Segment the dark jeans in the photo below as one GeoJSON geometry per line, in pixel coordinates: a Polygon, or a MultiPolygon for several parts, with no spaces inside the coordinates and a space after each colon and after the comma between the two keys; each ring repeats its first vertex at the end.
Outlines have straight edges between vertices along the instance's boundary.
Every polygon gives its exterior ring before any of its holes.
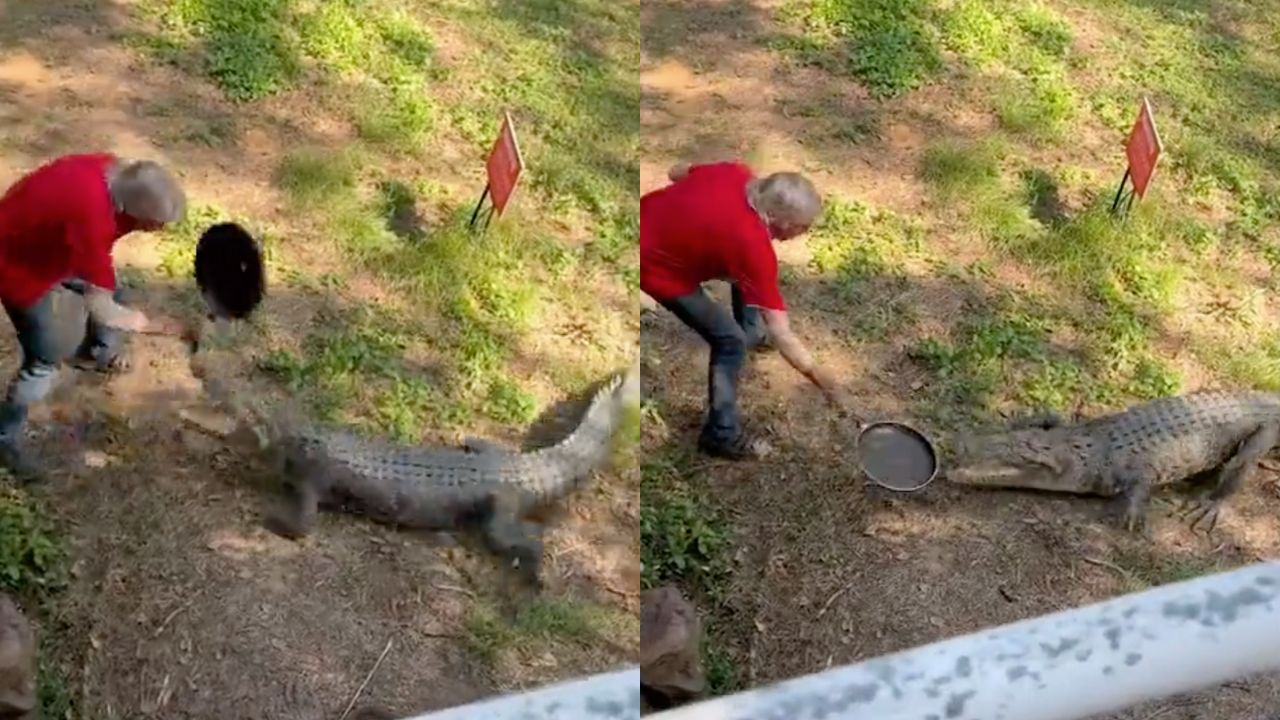
{"type": "Polygon", "coordinates": [[[732,313],[709,297],[702,289],[672,300],[662,301],[662,305],[703,338],[711,346],[708,379],[708,416],[702,432],[704,440],[717,445],[732,443],[738,439],[741,432],[736,404],[738,378],[748,350],[761,344],[767,338],[758,308],[744,306],[738,286],[732,284],[732,313]]]}
{"type": "MultiPolygon", "coordinates": [[[[58,366],[64,358],[58,357],[57,322],[53,308],[55,288],[49,292],[32,307],[18,308],[5,304],[5,309],[16,331],[22,354],[22,362],[18,372],[9,385],[4,400],[0,405],[0,442],[14,442],[26,420],[29,406],[43,399],[52,388],[58,366]]],[[[77,357],[93,360],[103,367],[113,359],[118,351],[123,332],[100,324],[89,318],[86,324],[86,336],[76,352],[77,357]]],[[[84,283],[77,281],[68,281],[62,286],[83,295],[84,283]]],[[[122,302],[122,293],[118,290],[115,295],[117,302],[122,302]]]]}

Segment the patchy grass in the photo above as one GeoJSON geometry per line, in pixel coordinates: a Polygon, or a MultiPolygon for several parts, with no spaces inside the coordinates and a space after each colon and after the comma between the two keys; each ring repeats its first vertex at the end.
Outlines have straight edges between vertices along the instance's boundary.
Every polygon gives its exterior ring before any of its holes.
{"type": "Polygon", "coordinates": [[[928,256],[925,250],[925,229],[920,222],[883,210],[874,210],[864,205],[837,200],[829,201],[820,224],[811,231],[809,245],[812,250],[810,266],[827,281],[832,300],[862,309],[850,321],[847,330],[854,339],[878,341],[911,325],[916,318],[914,305],[895,299],[904,296],[911,268],[923,266],[928,256]]]}
{"type": "MultiPolygon", "coordinates": [[[[340,149],[303,146],[282,159],[274,180],[289,202],[289,214],[347,259],[352,271],[365,274],[399,299],[396,336],[432,338],[425,352],[440,369],[436,383],[420,378],[396,353],[369,341],[386,330],[344,323],[309,338],[307,359],[288,351],[274,352],[262,363],[309,399],[312,409],[402,437],[416,437],[425,427],[466,423],[481,416],[504,423],[528,423],[538,411],[538,398],[509,372],[518,350],[560,306],[581,294],[598,295],[597,272],[610,273],[633,298],[638,289],[638,82],[621,69],[638,63],[638,19],[611,3],[581,0],[568,6],[547,2],[495,6],[475,0],[420,7],[383,0],[366,3],[285,0],[257,5],[229,0],[146,0],[139,8],[151,31],[143,45],[189,69],[202,72],[237,102],[255,103],[275,94],[309,92],[330,113],[349,122],[361,141],[340,149]],[[388,173],[386,166],[419,152],[427,140],[460,146],[479,159],[489,148],[504,110],[514,115],[527,168],[510,215],[529,202],[531,218],[497,222],[482,236],[466,228],[474,187],[456,194],[457,179],[388,173]],[[258,68],[263,77],[247,82],[248,67],[233,75],[211,71],[213,59],[256,37],[255,52],[277,59],[258,68]],[[436,51],[442,34],[450,37],[457,52],[448,63],[436,51]],[[577,247],[566,242],[564,228],[594,239],[577,247]],[[494,83],[515,67],[518,76],[494,83]]],[[[191,233],[222,213],[213,208],[196,208],[188,222],[166,234],[162,272],[173,275],[189,265],[191,233]]],[[[316,278],[294,278],[299,285],[322,286],[316,278]]]]}
{"type": "Polygon", "coordinates": [[[688,458],[678,454],[667,454],[642,463],[641,468],[644,484],[641,515],[641,536],[642,586],[648,588],[671,582],[677,582],[688,591],[716,602],[721,601],[730,566],[728,557],[729,539],[724,523],[706,497],[695,489],[696,485],[687,473],[688,458]]]}
{"type": "MultiPolygon", "coordinates": [[[[32,621],[38,619],[31,614],[34,609],[45,615],[52,613],[58,597],[69,583],[70,557],[57,529],[39,503],[26,493],[6,485],[0,487],[0,587],[20,600],[32,621]]],[[[45,653],[39,659],[37,688],[42,717],[55,718],[69,717],[74,708],[73,698],[66,685],[60,670],[45,653]]],[[[42,644],[49,645],[47,638],[42,644]]]]}
{"type": "MultiPolygon", "coordinates": [[[[690,469],[691,457],[676,448],[665,448],[664,452],[641,463],[642,490],[640,551],[641,555],[641,588],[646,589],[671,584],[678,586],[703,613],[703,634],[702,651],[709,692],[714,695],[729,693],[742,689],[742,677],[720,634],[722,627],[732,627],[731,612],[725,606],[732,569],[731,551],[732,543],[726,519],[700,488],[705,486],[705,479],[690,469]]],[[[645,421],[653,426],[662,426],[660,413],[654,401],[646,398],[644,412],[645,421]]]]}
{"type": "Polygon", "coordinates": [[[858,77],[874,95],[884,98],[893,97],[917,88],[932,78],[942,67],[942,60],[931,23],[932,9],[927,0],[809,0],[792,4],[785,9],[784,17],[798,33],[782,41],[782,47],[793,51],[802,61],[858,77]]]}
{"type": "Polygon", "coordinates": [[[954,201],[973,190],[993,184],[1000,177],[1000,165],[1005,149],[1002,144],[995,142],[976,144],[965,144],[949,141],[945,141],[928,146],[922,155],[919,176],[946,201],[954,201]]]}
{"type": "Polygon", "coordinates": [[[69,568],[67,553],[53,525],[37,502],[25,493],[9,487],[0,487],[0,587],[21,597],[43,603],[66,586],[69,568]]]}
{"type": "Polygon", "coordinates": [[[540,213],[558,222],[579,225],[596,240],[588,246],[588,255],[615,270],[628,286],[635,284],[637,252],[639,91],[637,79],[623,69],[638,66],[639,17],[616,4],[595,0],[578,0],[568,6],[546,2],[492,6],[477,0],[411,8],[387,0],[359,3],[300,0],[145,0],[140,11],[153,31],[140,39],[143,46],[172,61],[176,53],[207,74],[232,99],[251,103],[282,92],[304,90],[304,77],[327,95],[326,105],[351,122],[363,140],[390,153],[418,153],[432,137],[464,142],[476,153],[489,150],[504,110],[515,116],[527,165],[526,192],[535,194],[540,213]],[[428,28],[454,34],[468,52],[447,66],[436,59],[436,37],[428,28]]]}
{"type": "Polygon", "coordinates": [[[469,652],[490,665],[497,665],[505,661],[516,663],[527,662],[530,658],[545,657],[549,650],[568,647],[580,652],[589,650],[603,642],[612,643],[614,638],[638,636],[638,617],[615,608],[551,598],[542,598],[520,608],[511,619],[505,619],[491,606],[484,604],[474,606],[464,625],[465,641],[469,652]]]}
{"type": "Polygon", "coordinates": [[[180,62],[184,53],[193,56],[190,62],[214,81],[231,100],[249,102],[273,95],[289,86],[299,75],[300,65],[296,42],[287,31],[290,5],[286,0],[149,0],[139,5],[143,16],[154,24],[156,32],[137,39],[161,61],[180,62]]]}
{"type": "Polygon", "coordinates": [[[1230,564],[1219,558],[1208,558],[1182,554],[1170,555],[1153,552],[1149,549],[1127,546],[1118,549],[1115,566],[1122,574],[1126,593],[1141,592],[1158,586],[1181,582],[1217,572],[1224,572],[1231,569],[1230,564]]]}

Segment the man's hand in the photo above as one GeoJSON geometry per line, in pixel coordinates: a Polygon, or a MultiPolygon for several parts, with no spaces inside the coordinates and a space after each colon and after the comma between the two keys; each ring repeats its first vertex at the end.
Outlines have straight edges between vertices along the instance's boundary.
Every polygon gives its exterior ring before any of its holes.
{"type": "Polygon", "coordinates": [[[821,390],[829,403],[843,415],[850,417],[856,417],[854,410],[854,402],[850,393],[840,385],[834,374],[824,367],[816,367],[811,371],[810,378],[815,385],[821,390]]]}

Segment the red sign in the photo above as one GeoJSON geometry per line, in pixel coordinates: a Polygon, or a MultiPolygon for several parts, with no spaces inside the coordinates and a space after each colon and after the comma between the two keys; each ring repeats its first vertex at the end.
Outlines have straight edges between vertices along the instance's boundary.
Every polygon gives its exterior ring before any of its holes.
{"type": "Polygon", "coordinates": [[[490,192],[496,215],[501,215],[505,208],[522,172],[524,165],[510,114],[505,112],[499,135],[489,155],[486,164],[490,192]]]}
{"type": "Polygon", "coordinates": [[[1144,197],[1151,178],[1154,174],[1159,157],[1162,151],[1162,145],[1156,129],[1149,101],[1144,98],[1137,120],[1130,134],[1126,148],[1130,173],[1137,197],[1144,197]]]}

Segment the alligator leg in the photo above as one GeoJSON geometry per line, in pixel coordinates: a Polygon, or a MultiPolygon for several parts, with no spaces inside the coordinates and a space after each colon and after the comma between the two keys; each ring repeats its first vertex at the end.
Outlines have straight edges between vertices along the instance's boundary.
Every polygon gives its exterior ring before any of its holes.
{"type": "Polygon", "coordinates": [[[1132,532],[1145,531],[1152,487],[1155,483],[1155,474],[1149,469],[1130,462],[1112,471],[1115,475],[1115,487],[1121,488],[1119,495],[1123,522],[1127,531],[1132,532]]]}
{"type": "Polygon", "coordinates": [[[270,531],[283,537],[296,540],[309,534],[317,519],[320,495],[317,486],[317,472],[324,472],[313,463],[299,462],[293,458],[286,457],[281,479],[283,498],[282,506],[264,519],[264,526],[270,531]]]}
{"type": "Polygon", "coordinates": [[[1201,525],[1206,525],[1205,533],[1212,533],[1216,525],[1224,502],[1238,491],[1254,472],[1258,462],[1280,441],[1280,424],[1265,424],[1256,429],[1244,442],[1233,456],[1218,469],[1215,487],[1200,499],[1189,503],[1184,512],[1183,519],[1190,519],[1193,532],[1201,525]]]}
{"type": "Polygon", "coordinates": [[[489,517],[482,529],[485,543],[489,550],[510,563],[520,577],[530,586],[536,589],[541,589],[540,570],[543,550],[540,527],[534,523],[524,521],[513,513],[503,511],[500,504],[498,511],[489,517]]]}

